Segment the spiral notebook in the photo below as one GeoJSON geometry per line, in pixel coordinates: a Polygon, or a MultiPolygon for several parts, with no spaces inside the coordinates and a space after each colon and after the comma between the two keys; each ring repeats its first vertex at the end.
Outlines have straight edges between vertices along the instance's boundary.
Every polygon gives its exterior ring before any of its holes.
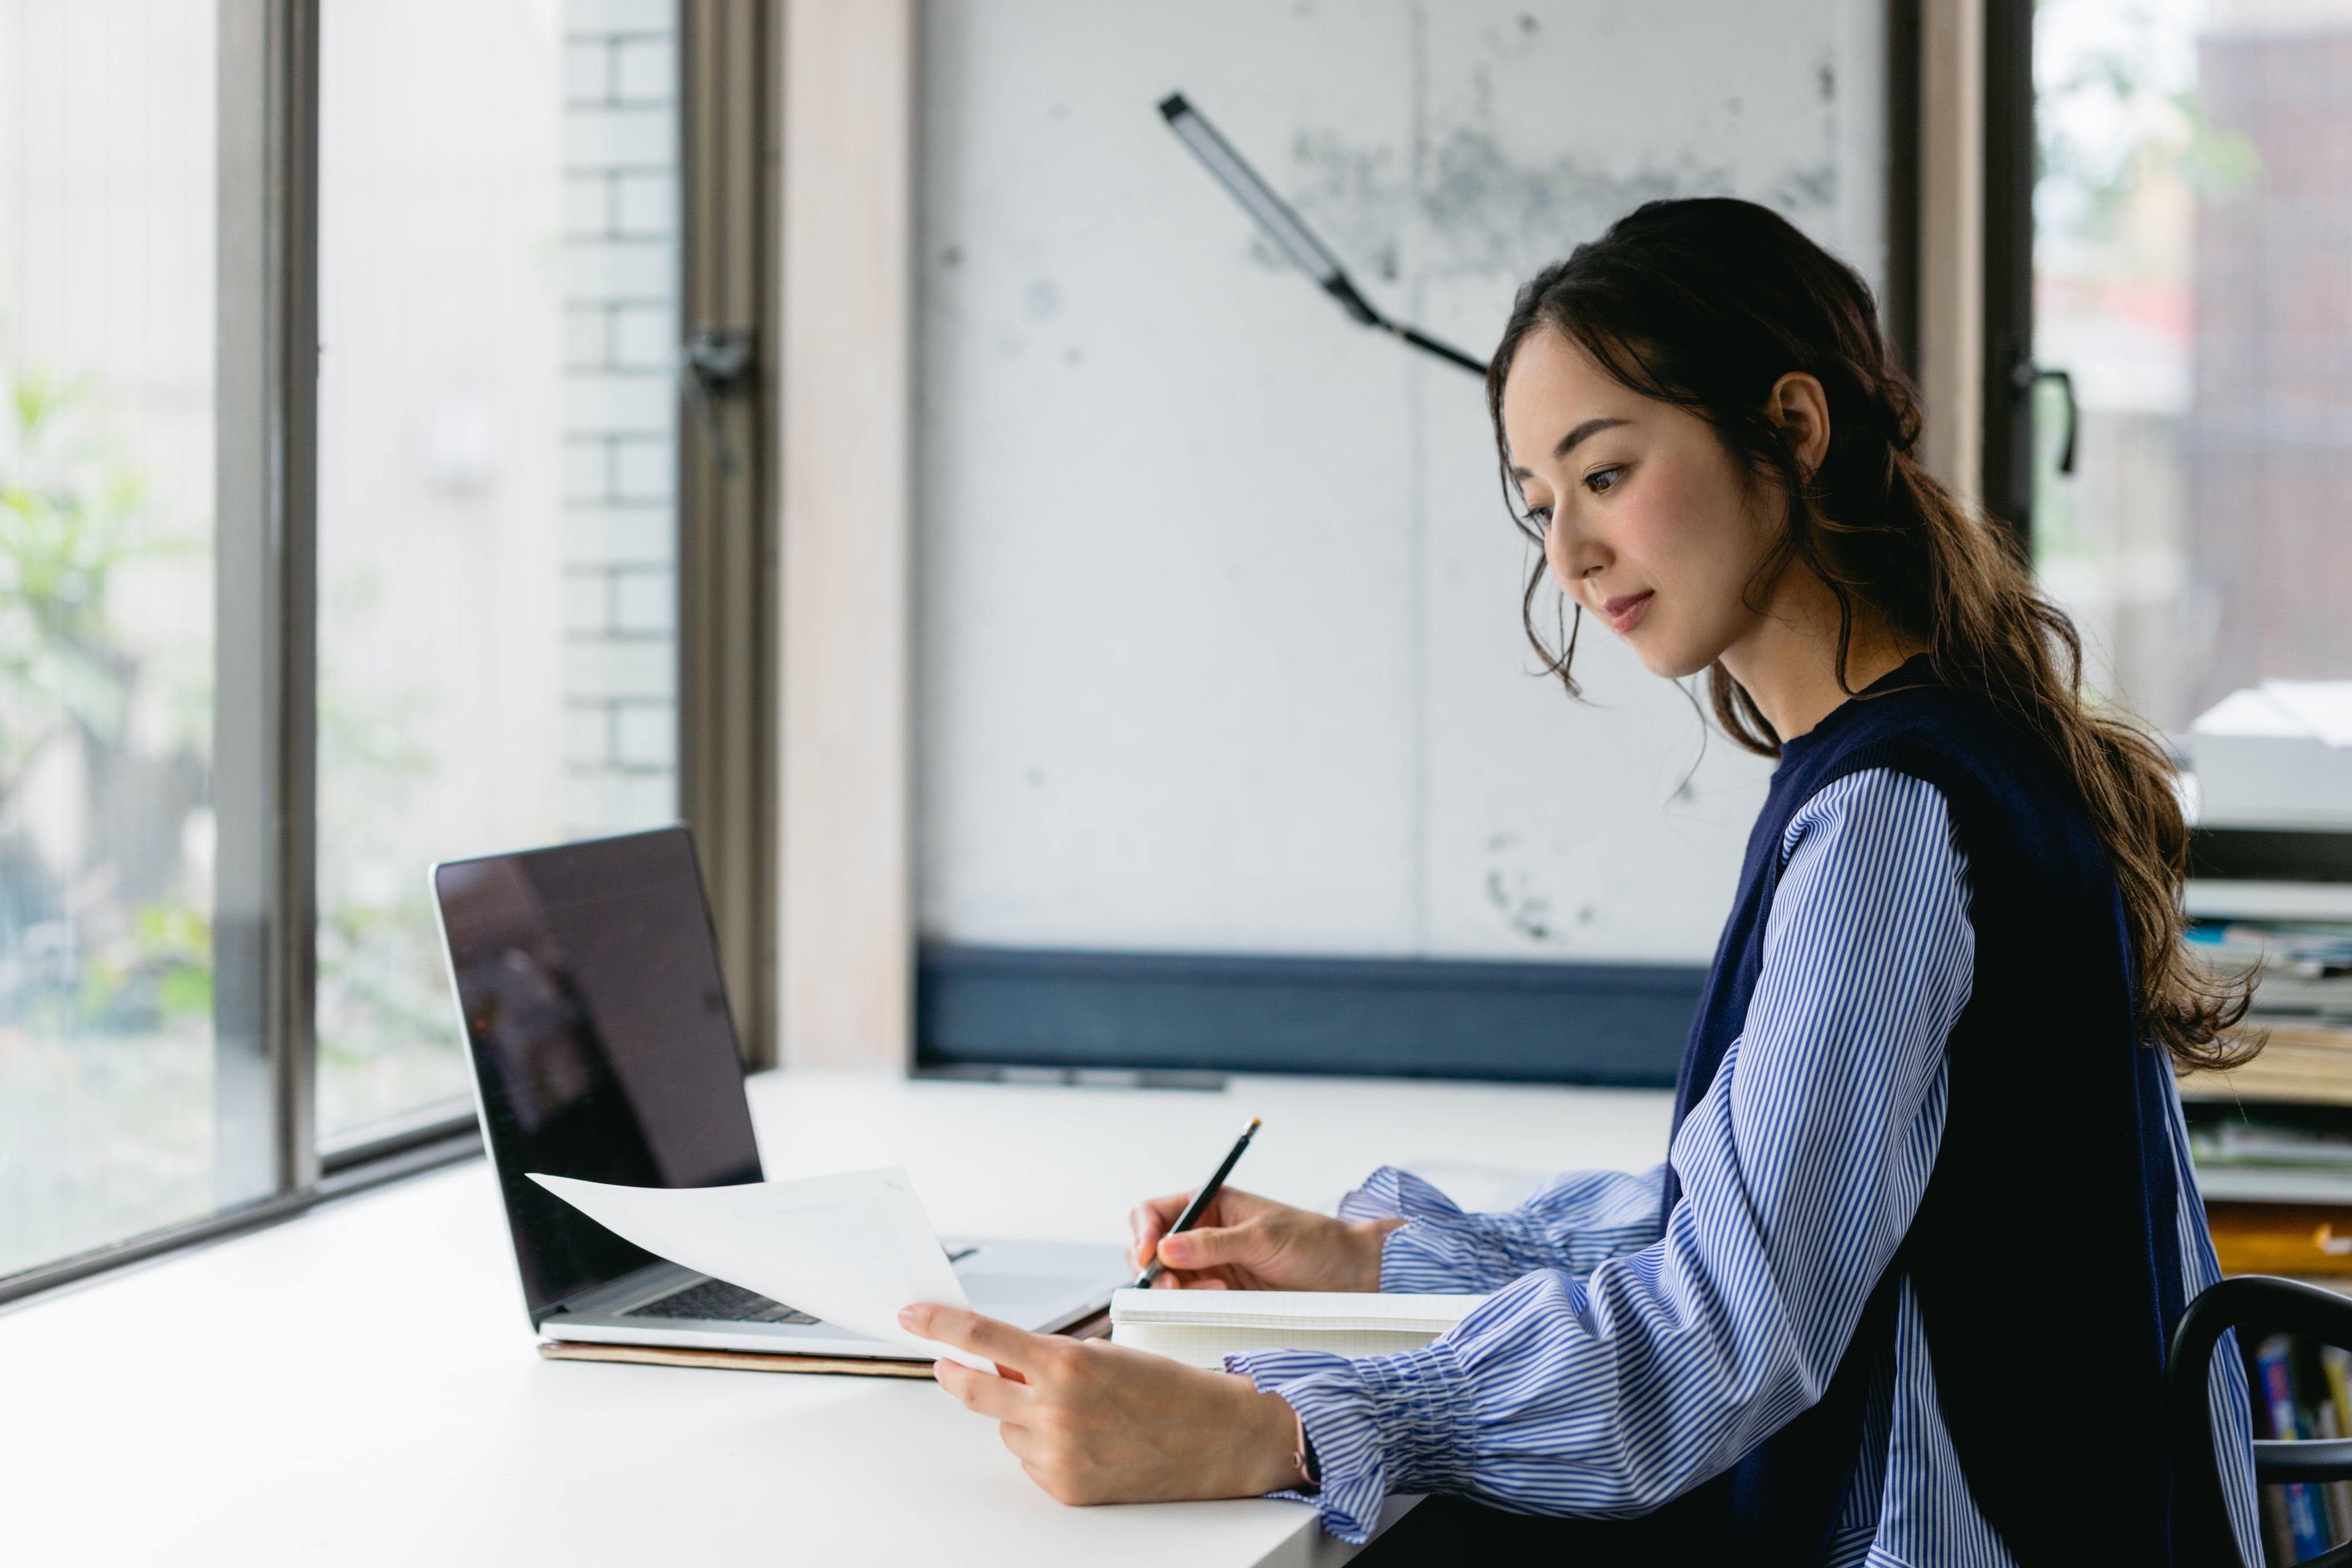
{"type": "Polygon", "coordinates": [[[1355,1358],[1388,1354],[1425,1345],[1453,1328],[1489,1297],[1482,1294],[1402,1294],[1129,1289],[1115,1291],[1110,1310],[1111,1342],[1202,1367],[1221,1368],[1225,1355],[1270,1349],[1317,1351],[1355,1358]]]}

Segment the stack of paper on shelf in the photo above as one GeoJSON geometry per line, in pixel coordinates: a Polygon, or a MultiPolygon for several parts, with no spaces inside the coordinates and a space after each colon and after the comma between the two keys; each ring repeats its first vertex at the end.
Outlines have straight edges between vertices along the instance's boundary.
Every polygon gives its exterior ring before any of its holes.
{"type": "Polygon", "coordinates": [[[2192,922],[2188,934],[2193,952],[2224,973],[2242,973],[2250,966],[2259,967],[2259,981],[2247,1026],[2265,1032],[2269,1044],[2251,1063],[2227,1073],[2194,1073],[2180,1079],[2181,1094],[2190,1099],[2352,1106],[2352,925],[2336,922],[2200,920],[2192,922]]]}
{"type": "Polygon", "coordinates": [[[2254,1016],[2249,1023],[2266,1031],[2269,1042],[2254,1060],[2226,1073],[2200,1072],[2183,1076],[2179,1086],[2184,1099],[2336,1105],[2352,1105],[2352,1030],[2254,1016]]]}
{"type": "Polygon", "coordinates": [[[2187,742],[2193,754],[2201,820],[2207,823],[2352,830],[2352,681],[2267,680],[2233,693],[2194,721],[2187,742]]]}

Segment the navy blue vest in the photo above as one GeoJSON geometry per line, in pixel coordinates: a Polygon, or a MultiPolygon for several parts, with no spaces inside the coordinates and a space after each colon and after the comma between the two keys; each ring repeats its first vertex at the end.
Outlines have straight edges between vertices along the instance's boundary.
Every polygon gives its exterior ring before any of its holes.
{"type": "MultiPolygon", "coordinates": [[[[1944,795],[1967,860],[1976,952],[1971,996],[1949,1040],[1948,1114],[1933,1173],[1910,1231],[1879,1284],[1823,1397],[1722,1475],[1666,1507],[1690,1553],[1745,1563],[1817,1564],[1855,1470],[1873,1373],[1891,1366],[1895,1286],[1906,1272],[1917,1294],[1945,1420],[1977,1505],[2023,1565],[2103,1561],[2153,1566],[2191,1561],[2174,1511],[2161,1392],[2167,1342],[2184,1305],[2163,1051],[2144,1043],[2137,1020],[2135,971],[2116,883],[2098,843],[2048,761],[1990,708],[1940,687],[1924,657],[1902,667],[1786,747],[1748,844],[1737,899],[1722,936],[1677,1079],[1675,1127],[1704,1094],[1745,1022],[1790,817],[1821,789],[1842,776],[1881,766],[1923,780],[1944,795]]],[[[1680,1189],[1670,1165],[1664,1199],[1670,1211],[1680,1189]]]]}

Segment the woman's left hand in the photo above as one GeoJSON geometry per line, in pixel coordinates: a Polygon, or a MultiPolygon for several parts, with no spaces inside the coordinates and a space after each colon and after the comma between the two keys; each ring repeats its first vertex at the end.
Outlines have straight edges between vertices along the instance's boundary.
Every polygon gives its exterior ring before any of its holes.
{"type": "Polygon", "coordinates": [[[1041,1489],[1066,1505],[1257,1496],[1297,1484],[1297,1419],[1281,1396],[1256,1391],[1248,1379],[1103,1342],[1035,1334],[962,1309],[920,1303],[902,1310],[899,1321],[912,1332],[995,1362],[1002,1376],[943,1360],[934,1366],[939,1384],[970,1409],[1000,1421],[1002,1439],[1041,1489]]]}

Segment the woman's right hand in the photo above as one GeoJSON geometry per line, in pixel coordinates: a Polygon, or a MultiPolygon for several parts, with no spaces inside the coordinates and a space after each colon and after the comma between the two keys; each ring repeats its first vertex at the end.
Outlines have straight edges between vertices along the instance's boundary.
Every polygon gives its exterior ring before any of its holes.
{"type": "Polygon", "coordinates": [[[1167,1232],[1193,1195],[1189,1192],[1147,1200],[1131,1211],[1131,1263],[1139,1274],[1157,1254],[1164,1268],[1154,1288],[1373,1292],[1380,1289],[1381,1245],[1386,1234],[1405,1223],[1402,1219],[1340,1220],[1228,1187],[1219,1191],[1193,1229],[1171,1237],[1167,1232]]]}

